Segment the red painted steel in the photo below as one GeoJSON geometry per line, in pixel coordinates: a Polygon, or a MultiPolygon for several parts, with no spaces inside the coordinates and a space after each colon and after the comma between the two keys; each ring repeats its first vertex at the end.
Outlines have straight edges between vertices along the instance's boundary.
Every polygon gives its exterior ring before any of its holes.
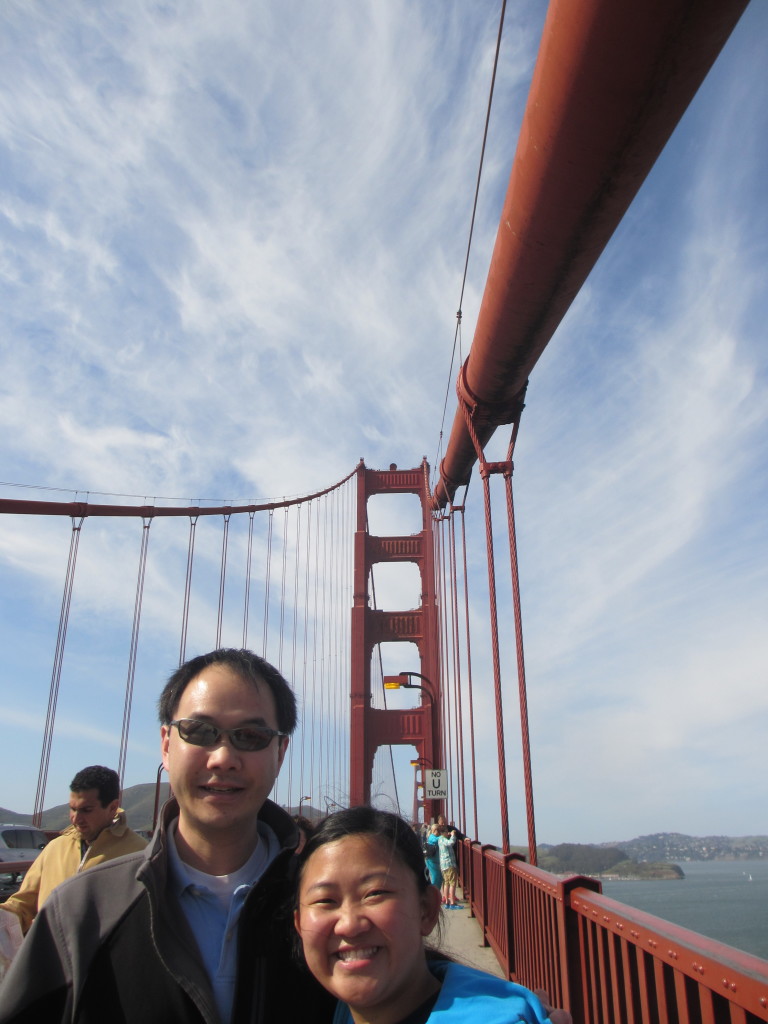
{"type": "Polygon", "coordinates": [[[68,516],[75,518],[84,518],[96,516],[115,517],[137,517],[149,519],[159,517],[189,517],[223,515],[251,512],[275,510],[305,503],[330,493],[345,484],[357,472],[357,468],[336,483],[319,491],[293,498],[257,504],[210,506],[179,506],[94,504],[89,502],[50,502],[30,500],[0,499],[0,514],[10,514],[68,516]]]}
{"type": "Polygon", "coordinates": [[[600,971],[594,959],[586,965],[588,977],[597,976],[603,988],[613,994],[612,1002],[602,1014],[594,1012],[584,1020],[615,1021],[626,1019],[630,1002],[638,1019],[644,1019],[642,1007],[655,996],[660,1006],[660,1019],[666,1015],[675,1020],[737,1020],[748,1014],[754,1019],[768,1022],[768,962],[624,905],[600,894],[578,890],[571,894],[570,909],[581,918],[582,926],[593,929],[609,954],[600,971]],[[651,990],[640,987],[641,979],[651,990]]]}
{"type": "MultiPolygon", "coordinates": [[[[406,744],[416,746],[418,757],[433,767],[441,767],[441,692],[432,523],[429,505],[428,468],[424,462],[417,469],[380,471],[368,469],[361,460],[357,470],[357,517],[354,550],[354,579],[351,635],[350,802],[352,806],[370,802],[374,757],[379,746],[406,744]],[[422,690],[420,706],[406,710],[372,708],[371,700],[371,664],[373,649],[380,642],[413,641],[421,657],[417,673],[432,682],[432,688],[422,690]],[[383,611],[370,607],[369,583],[372,565],[383,562],[411,562],[417,564],[421,579],[421,608],[407,611],[383,611]],[[373,537],[368,532],[367,501],[372,494],[411,493],[418,496],[422,509],[422,532],[408,537],[373,537]]],[[[442,812],[442,802],[430,801],[431,816],[442,812]]]]}
{"type": "Polygon", "coordinates": [[[507,864],[512,855],[502,853],[496,850],[488,850],[485,857],[486,865],[486,896],[487,900],[485,916],[486,928],[486,938],[501,965],[510,978],[514,973],[513,951],[510,932],[511,916],[511,902],[507,864]]]}
{"type": "MultiPolygon", "coordinates": [[[[26,873],[33,861],[0,861],[0,874],[21,874],[26,873]]],[[[57,832],[50,837],[52,838],[61,834],[57,832]]]]}
{"type": "MultiPolygon", "coordinates": [[[[483,448],[499,424],[511,422],[526,379],[600,255],[747,5],[746,0],[559,0],[551,0],[471,350],[459,374],[458,393],[474,409],[473,421],[483,448]]],[[[467,484],[476,455],[461,409],[457,410],[434,498],[436,508],[449,503],[458,486],[467,484]]]]}
{"type": "Polygon", "coordinates": [[[603,896],[599,881],[579,876],[561,878],[493,849],[466,840],[461,849],[460,866],[462,882],[468,874],[471,910],[483,927],[483,933],[509,977],[530,987],[547,989],[555,1005],[568,1009],[583,1024],[637,1024],[693,1021],[705,1024],[768,1021],[768,962],[603,896]],[[509,920],[500,920],[499,906],[508,905],[509,920]],[[509,882],[504,884],[498,875],[501,864],[509,882]],[[480,884],[478,880],[490,875],[493,884],[480,884]]]}

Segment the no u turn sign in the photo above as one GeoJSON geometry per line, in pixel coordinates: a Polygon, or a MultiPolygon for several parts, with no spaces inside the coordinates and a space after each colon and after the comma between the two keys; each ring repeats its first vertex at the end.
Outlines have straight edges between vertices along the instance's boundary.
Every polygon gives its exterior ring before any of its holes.
{"type": "Polygon", "coordinates": [[[424,777],[424,795],[426,799],[436,800],[447,799],[447,771],[443,769],[426,769],[424,777]]]}

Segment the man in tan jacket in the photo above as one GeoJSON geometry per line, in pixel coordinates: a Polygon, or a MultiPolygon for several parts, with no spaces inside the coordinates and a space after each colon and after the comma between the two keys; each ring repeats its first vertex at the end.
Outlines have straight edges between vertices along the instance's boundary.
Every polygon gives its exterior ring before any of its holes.
{"type": "Polygon", "coordinates": [[[0,910],[10,911],[18,917],[22,933],[26,934],[39,909],[56,886],[76,873],[108,860],[142,850],[147,841],[127,827],[124,811],[119,808],[120,783],[116,771],[102,766],[89,766],[77,772],[70,785],[69,810],[71,825],[47,845],[31,865],[18,891],[0,906],[0,910]]]}

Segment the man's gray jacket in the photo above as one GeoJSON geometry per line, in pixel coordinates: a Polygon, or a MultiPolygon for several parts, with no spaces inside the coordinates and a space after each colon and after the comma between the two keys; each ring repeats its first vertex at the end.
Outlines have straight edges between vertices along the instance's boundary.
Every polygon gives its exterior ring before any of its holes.
{"type": "MultiPolygon", "coordinates": [[[[0,1023],[37,1024],[60,1021],[69,1024],[221,1024],[212,990],[190,927],[169,886],[166,829],[179,812],[174,800],[164,807],[163,822],[147,850],[105,863],[61,884],[42,908],[0,988],[0,1023]]],[[[232,1024],[270,1024],[277,1021],[300,1021],[304,1024],[324,1024],[332,1019],[334,1002],[293,955],[291,900],[298,833],[291,818],[268,800],[258,817],[275,831],[282,850],[247,896],[239,919],[238,966],[232,1024]]]]}

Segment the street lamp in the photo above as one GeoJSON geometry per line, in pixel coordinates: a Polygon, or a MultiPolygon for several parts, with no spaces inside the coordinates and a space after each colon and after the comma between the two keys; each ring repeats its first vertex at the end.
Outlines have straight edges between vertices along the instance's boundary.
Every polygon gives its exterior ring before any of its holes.
{"type": "MultiPolygon", "coordinates": [[[[430,679],[421,673],[414,671],[403,671],[397,674],[383,676],[383,685],[385,689],[419,689],[429,698],[430,720],[431,726],[430,743],[427,747],[430,753],[435,754],[434,729],[435,693],[433,689],[434,685],[430,679]],[[420,679],[421,683],[412,681],[413,678],[420,679]]],[[[425,758],[420,758],[410,763],[415,766],[414,785],[414,820],[417,820],[418,798],[418,783],[417,779],[418,767],[426,763],[430,768],[434,766],[425,758]]],[[[424,792],[422,803],[426,820],[426,811],[427,803],[425,783],[421,782],[424,792]]]]}
{"type": "Polygon", "coordinates": [[[407,671],[392,675],[385,675],[383,678],[384,689],[415,688],[422,690],[430,698],[430,702],[434,702],[434,696],[431,689],[432,683],[427,677],[418,672],[407,671]],[[412,676],[423,680],[425,684],[429,684],[429,686],[408,681],[412,676]]]}

